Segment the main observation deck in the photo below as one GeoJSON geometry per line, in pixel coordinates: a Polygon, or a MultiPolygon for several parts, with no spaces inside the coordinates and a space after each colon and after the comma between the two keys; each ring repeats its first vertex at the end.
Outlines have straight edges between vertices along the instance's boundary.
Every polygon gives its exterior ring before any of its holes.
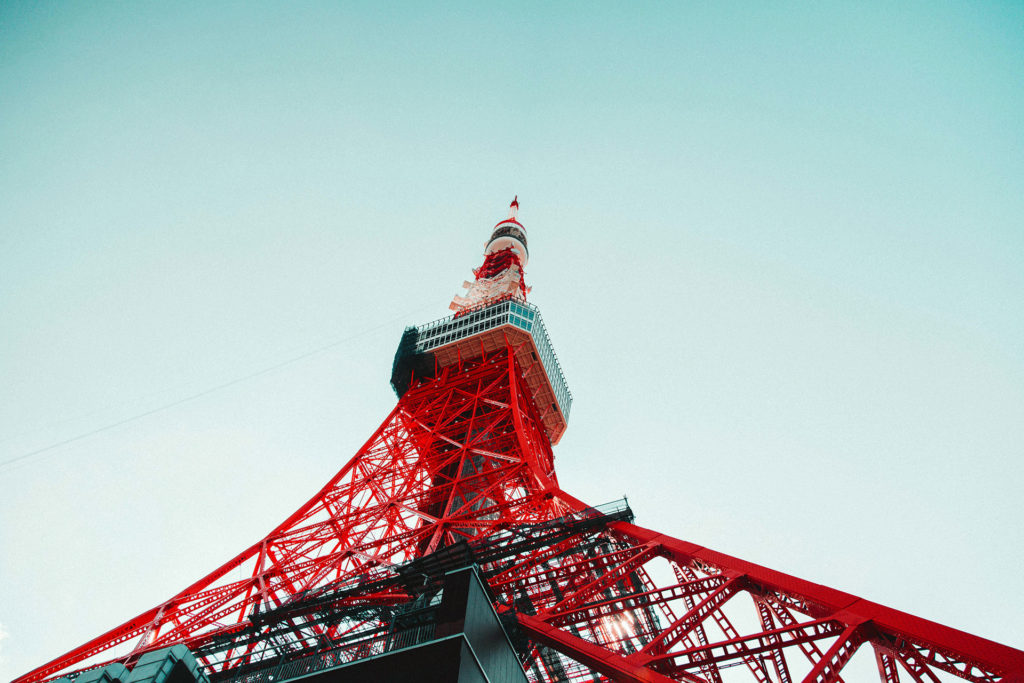
{"type": "Polygon", "coordinates": [[[453,365],[461,359],[469,360],[502,348],[509,342],[516,350],[516,357],[551,444],[557,443],[566,429],[572,399],[539,311],[535,306],[520,300],[512,299],[497,302],[457,316],[450,316],[405,331],[396,356],[391,383],[400,397],[407,387],[405,377],[417,364],[415,358],[431,357],[430,368],[422,367],[430,372],[435,362],[439,368],[453,365]]]}

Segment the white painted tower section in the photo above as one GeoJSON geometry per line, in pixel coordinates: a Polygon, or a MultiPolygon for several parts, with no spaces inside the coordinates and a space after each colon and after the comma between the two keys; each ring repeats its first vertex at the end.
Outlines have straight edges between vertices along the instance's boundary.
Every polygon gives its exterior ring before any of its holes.
{"type": "Polygon", "coordinates": [[[459,312],[478,307],[500,298],[513,298],[526,301],[521,284],[524,272],[529,256],[525,229],[517,220],[519,204],[516,196],[510,204],[508,217],[496,225],[490,238],[485,245],[484,258],[510,248],[518,259],[520,265],[513,264],[504,270],[487,278],[479,278],[472,282],[467,281],[462,284],[467,290],[464,296],[455,295],[450,305],[451,310],[459,312]]]}
{"type": "Polygon", "coordinates": [[[526,230],[517,219],[519,204],[516,196],[510,204],[508,218],[497,224],[494,229],[491,237],[485,246],[485,255],[506,248],[512,248],[519,258],[524,268],[527,264],[529,255],[526,245],[526,230]]]}

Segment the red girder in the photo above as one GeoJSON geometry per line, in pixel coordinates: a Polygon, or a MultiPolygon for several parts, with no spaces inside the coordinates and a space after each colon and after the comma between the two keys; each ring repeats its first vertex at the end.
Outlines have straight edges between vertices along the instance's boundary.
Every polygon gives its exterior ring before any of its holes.
{"type": "Polygon", "coordinates": [[[718,588],[727,580],[723,577],[717,576],[713,576],[664,588],[623,595],[597,602],[584,604],[578,608],[552,612],[545,620],[552,624],[560,627],[585,620],[590,610],[618,604],[627,607],[635,607],[661,605],[671,601],[696,595],[718,588]]]}
{"type": "Polygon", "coordinates": [[[804,683],[835,683],[842,668],[849,660],[865,639],[863,625],[849,625],[841,634],[821,659],[804,679],[804,683]]]}
{"type": "Polygon", "coordinates": [[[685,614],[674,622],[657,637],[651,641],[643,648],[642,653],[654,656],[667,651],[684,636],[691,632],[716,610],[734,595],[740,586],[739,578],[732,578],[715,589],[707,598],[696,605],[685,614]]]}
{"type": "Polygon", "coordinates": [[[775,629],[773,614],[769,606],[761,599],[755,599],[762,629],[766,634],[767,641],[771,646],[769,650],[772,657],[772,663],[780,683],[792,683],[788,665],[782,651],[784,645],[782,640],[777,634],[767,635],[775,629]]]}
{"type": "Polygon", "coordinates": [[[591,643],[529,615],[519,614],[517,618],[518,624],[527,635],[536,640],[562,652],[571,652],[574,659],[615,680],[633,683],[669,683],[674,680],[607,650],[595,644],[591,643]]]}
{"type": "MultiPolygon", "coordinates": [[[[647,663],[660,670],[684,670],[709,663],[720,664],[738,659],[743,659],[764,653],[770,653],[778,649],[840,635],[843,631],[843,627],[833,620],[818,620],[794,626],[782,628],[731,639],[682,651],[663,654],[647,659],[647,663]]],[[[823,657],[822,662],[828,661],[823,657]]]]}
{"type": "Polygon", "coordinates": [[[874,647],[876,659],[878,669],[882,683],[899,683],[899,675],[895,657],[887,650],[877,646],[874,647]]]}
{"type": "MultiPolygon", "coordinates": [[[[798,623],[789,610],[784,606],[779,604],[775,604],[772,599],[761,595],[760,598],[779,622],[783,626],[790,625],[798,623]]],[[[825,655],[820,649],[815,642],[811,641],[806,643],[800,644],[800,648],[812,666],[825,655]]],[[[843,683],[839,678],[836,683],[843,683]]]]}
{"type": "Polygon", "coordinates": [[[638,543],[655,543],[662,546],[667,555],[678,561],[698,559],[720,568],[744,574],[749,581],[764,589],[797,597],[833,614],[846,613],[852,619],[871,621],[875,628],[890,636],[922,645],[930,645],[935,651],[948,653],[948,657],[982,668],[992,668],[1004,674],[1024,671],[1024,653],[1019,650],[890,608],[841,591],[807,581],[630,524],[616,523],[616,528],[638,543]]]}

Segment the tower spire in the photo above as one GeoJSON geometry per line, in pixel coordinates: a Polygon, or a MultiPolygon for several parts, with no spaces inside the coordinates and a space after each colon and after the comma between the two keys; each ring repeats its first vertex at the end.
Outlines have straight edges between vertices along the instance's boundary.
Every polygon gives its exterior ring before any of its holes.
{"type": "Polygon", "coordinates": [[[519,204],[517,199],[517,195],[516,195],[510,204],[508,216],[508,220],[517,220],[517,216],[519,207],[519,204]]]}

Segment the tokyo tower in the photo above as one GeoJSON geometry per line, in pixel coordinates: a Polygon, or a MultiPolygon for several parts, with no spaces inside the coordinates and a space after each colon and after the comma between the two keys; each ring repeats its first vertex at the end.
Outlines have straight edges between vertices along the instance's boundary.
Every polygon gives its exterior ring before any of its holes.
{"type": "Polygon", "coordinates": [[[496,225],[465,293],[451,301],[452,316],[404,330],[390,377],[399,402],[361,449],[311,499],[259,541],[160,604],[15,680],[30,683],[62,677],[79,682],[194,681],[268,683],[304,678],[315,682],[376,680],[527,681],[841,682],[854,655],[865,652],[882,683],[965,680],[977,683],[1024,683],[1024,652],[633,524],[633,515],[625,501],[591,507],[560,488],[551,451],[566,429],[572,400],[538,308],[527,302],[528,239],[514,199],[507,218],[496,225]]]}

